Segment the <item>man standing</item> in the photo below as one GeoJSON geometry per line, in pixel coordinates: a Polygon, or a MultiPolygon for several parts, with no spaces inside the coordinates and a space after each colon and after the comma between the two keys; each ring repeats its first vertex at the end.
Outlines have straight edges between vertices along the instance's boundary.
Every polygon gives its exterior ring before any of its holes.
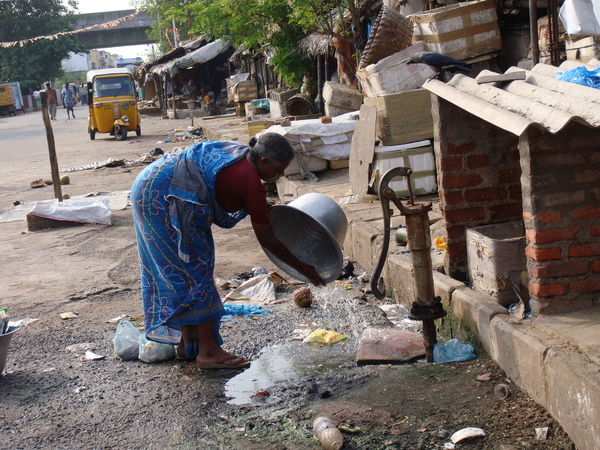
{"type": "Polygon", "coordinates": [[[56,116],[58,99],[56,90],[50,86],[50,83],[46,83],[46,92],[49,112],[51,120],[56,120],[56,116]]]}
{"type": "Polygon", "coordinates": [[[70,119],[70,113],[75,118],[73,107],[74,107],[74,96],[72,92],[69,88],[69,84],[65,83],[63,88],[61,92],[61,96],[64,104],[67,110],[68,119],[70,119]]]}

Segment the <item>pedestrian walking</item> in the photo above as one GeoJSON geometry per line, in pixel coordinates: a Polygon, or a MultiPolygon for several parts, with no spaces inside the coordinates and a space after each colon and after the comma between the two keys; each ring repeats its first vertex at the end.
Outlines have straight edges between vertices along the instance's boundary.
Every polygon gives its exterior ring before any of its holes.
{"type": "Polygon", "coordinates": [[[177,345],[177,359],[195,360],[198,366],[205,369],[242,368],[250,363],[244,358],[233,354],[220,347],[223,341],[219,333],[220,321],[225,312],[214,281],[215,252],[211,229],[212,223],[229,229],[249,214],[258,243],[282,261],[304,275],[316,286],[326,285],[315,268],[299,260],[275,237],[270,221],[265,188],[261,180],[272,181],[282,176],[295,154],[289,142],[279,134],[267,133],[258,140],[251,138],[249,146],[232,141],[223,142],[207,140],[194,145],[179,153],[167,155],[151,164],[138,175],[131,190],[131,199],[141,270],[141,280],[146,336],[149,340],[177,345]]]}
{"type": "Polygon", "coordinates": [[[73,92],[69,89],[69,83],[65,83],[63,88],[61,92],[61,97],[64,105],[67,110],[68,119],[70,119],[72,113],[73,118],[75,118],[74,109],[73,111],[74,103],[74,96],[73,92]]]}
{"type": "Polygon", "coordinates": [[[49,113],[51,120],[56,120],[57,107],[58,99],[57,93],[55,89],[51,87],[50,83],[46,83],[46,91],[48,106],[49,113]]]}

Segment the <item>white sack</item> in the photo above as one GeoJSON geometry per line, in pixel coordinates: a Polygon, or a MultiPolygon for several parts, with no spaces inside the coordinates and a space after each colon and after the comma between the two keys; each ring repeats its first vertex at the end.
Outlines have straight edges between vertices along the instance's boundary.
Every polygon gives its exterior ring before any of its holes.
{"type": "Polygon", "coordinates": [[[59,202],[56,200],[51,203],[38,203],[34,205],[30,212],[38,216],[58,220],[63,220],[88,223],[104,225],[111,225],[111,212],[109,208],[107,199],[97,199],[93,200],[85,200],[70,202],[59,202]]]}

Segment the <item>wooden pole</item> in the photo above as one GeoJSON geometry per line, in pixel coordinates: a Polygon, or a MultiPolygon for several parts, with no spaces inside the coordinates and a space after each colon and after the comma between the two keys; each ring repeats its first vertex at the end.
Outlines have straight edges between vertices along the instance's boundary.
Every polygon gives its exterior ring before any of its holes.
{"type": "Polygon", "coordinates": [[[46,131],[48,145],[52,179],[54,190],[54,194],[60,203],[63,201],[57,158],[56,153],[54,137],[49,114],[48,109],[47,96],[46,92],[40,92],[41,103],[42,107],[42,115],[46,131]]]}
{"type": "Polygon", "coordinates": [[[531,48],[532,62],[534,66],[539,63],[539,44],[538,27],[537,23],[538,19],[537,10],[537,0],[529,0],[530,29],[530,41],[531,48]]]}

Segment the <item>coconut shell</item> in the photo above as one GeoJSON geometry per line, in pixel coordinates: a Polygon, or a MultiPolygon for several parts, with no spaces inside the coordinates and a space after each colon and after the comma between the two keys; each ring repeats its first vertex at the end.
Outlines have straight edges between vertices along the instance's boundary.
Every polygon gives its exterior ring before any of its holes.
{"type": "Polygon", "coordinates": [[[295,302],[297,306],[304,308],[310,307],[312,303],[312,295],[311,291],[309,287],[303,287],[294,291],[292,295],[295,302]]]}

